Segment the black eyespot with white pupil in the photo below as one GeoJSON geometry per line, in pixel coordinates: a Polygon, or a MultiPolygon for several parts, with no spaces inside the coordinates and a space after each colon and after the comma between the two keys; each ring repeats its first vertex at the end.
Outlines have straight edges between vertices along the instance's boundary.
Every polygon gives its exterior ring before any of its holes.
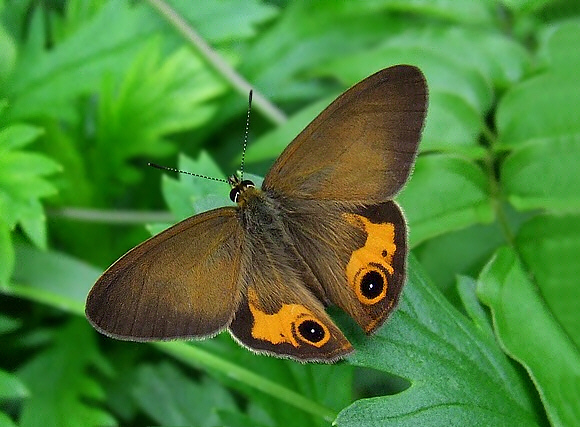
{"type": "Polygon", "coordinates": [[[308,341],[313,343],[317,343],[321,341],[325,338],[326,333],[322,325],[315,321],[311,320],[307,320],[298,325],[298,331],[303,338],[308,341]]]}
{"type": "Polygon", "coordinates": [[[369,271],[364,274],[360,283],[360,290],[362,295],[367,299],[372,300],[376,298],[382,294],[385,285],[383,277],[379,272],[375,271],[369,271]]]}

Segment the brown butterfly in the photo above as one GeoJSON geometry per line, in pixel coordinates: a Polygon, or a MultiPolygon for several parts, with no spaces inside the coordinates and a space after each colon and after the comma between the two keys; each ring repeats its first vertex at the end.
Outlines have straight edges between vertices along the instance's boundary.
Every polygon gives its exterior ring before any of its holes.
{"type": "Polygon", "coordinates": [[[303,130],[283,152],[266,175],[260,190],[251,181],[230,177],[231,198],[238,206],[223,207],[190,217],[137,246],[114,263],[97,281],[87,298],[86,317],[97,330],[113,338],[141,341],[201,338],[215,335],[226,327],[237,341],[255,351],[305,361],[334,361],[353,351],[351,344],[325,311],[326,305],[337,305],[355,320],[367,334],[375,331],[395,308],[405,282],[407,249],[406,223],[400,208],[392,199],[408,179],[417,151],[426,112],[427,90],[424,76],[415,66],[399,65],[382,70],[358,83],[340,96],[303,130]]]}

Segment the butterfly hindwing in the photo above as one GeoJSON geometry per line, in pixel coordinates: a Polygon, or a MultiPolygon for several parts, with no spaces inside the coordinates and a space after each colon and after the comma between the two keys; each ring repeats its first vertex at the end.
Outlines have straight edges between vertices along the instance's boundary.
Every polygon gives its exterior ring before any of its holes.
{"type": "Polygon", "coordinates": [[[109,336],[121,339],[144,341],[206,336],[215,334],[230,323],[241,297],[239,282],[240,253],[242,230],[237,220],[235,208],[220,208],[187,219],[142,243],[123,256],[100,277],[89,294],[86,305],[86,315],[95,328],[109,336]]]}
{"type": "Polygon", "coordinates": [[[296,249],[280,217],[270,216],[275,212],[270,205],[270,201],[260,199],[257,203],[250,203],[242,213],[242,221],[245,225],[245,229],[256,231],[246,233],[242,249],[241,272],[241,280],[244,296],[230,326],[230,332],[238,341],[255,351],[295,358],[302,361],[313,360],[332,361],[352,351],[351,345],[327,314],[321,301],[324,296],[324,291],[296,249]]]}
{"type": "Polygon", "coordinates": [[[284,221],[294,243],[294,247],[315,277],[325,295],[321,299],[327,304],[337,305],[350,315],[367,333],[372,332],[384,322],[396,305],[405,280],[407,246],[406,225],[400,209],[395,202],[390,201],[368,206],[355,206],[329,202],[312,201],[308,202],[285,200],[284,221]]]}

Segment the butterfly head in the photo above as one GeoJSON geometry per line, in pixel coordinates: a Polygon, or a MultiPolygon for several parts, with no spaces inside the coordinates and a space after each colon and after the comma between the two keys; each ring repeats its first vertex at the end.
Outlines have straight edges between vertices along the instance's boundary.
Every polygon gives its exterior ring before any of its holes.
{"type": "Polygon", "coordinates": [[[228,182],[231,186],[230,197],[231,200],[239,205],[243,203],[245,199],[243,196],[245,192],[249,189],[255,190],[255,185],[252,181],[248,180],[241,180],[237,175],[233,175],[228,178],[228,182]]]}

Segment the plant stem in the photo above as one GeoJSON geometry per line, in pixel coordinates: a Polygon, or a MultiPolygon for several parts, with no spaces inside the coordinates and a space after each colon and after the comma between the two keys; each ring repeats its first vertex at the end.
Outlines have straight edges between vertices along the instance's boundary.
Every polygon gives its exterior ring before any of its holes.
{"type": "Polygon", "coordinates": [[[516,246],[514,242],[515,238],[506,215],[505,211],[502,206],[501,188],[495,173],[495,164],[494,149],[497,143],[496,135],[493,132],[485,123],[483,129],[483,134],[489,143],[484,161],[488,177],[491,199],[493,208],[496,214],[497,219],[507,242],[511,247],[516,246]]]}
{"type": "Polygon", "coordinates": [[[113,224],[145,224],[159,222],[175,223],[175,217],[167,212],[147,212],[126,210],[120,211],[102,210],[98,209],[70,208],[51,209],[47,210],[47,214],[51,217],[60,217],[82,222],[102,223],[113,224]]]}
{"type": "Polygon", "coordinates": [[[247,80],[241,76],[195,31],[193,27],[163,0],[147,0],[151,6],[157,10],[197,51],[215,71],[234,87],[234,89],[247,98],[249,92],[253,89],[253,101],[257,109],[265,116],[274,123],[278,125],[285,123],[287,119],[286,115],[259,92],[254,89],[247,80]]]}

